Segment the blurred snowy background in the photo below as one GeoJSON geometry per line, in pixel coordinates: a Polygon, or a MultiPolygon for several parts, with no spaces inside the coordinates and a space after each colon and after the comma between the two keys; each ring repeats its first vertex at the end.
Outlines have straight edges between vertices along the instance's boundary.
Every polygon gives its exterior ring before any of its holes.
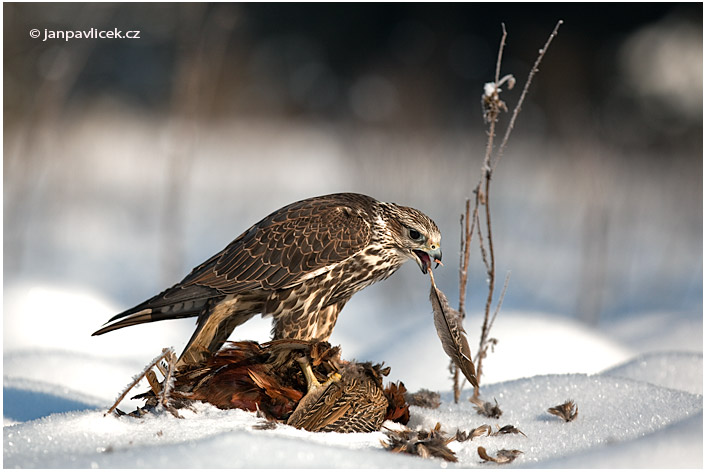
{"type": "MultiPolygon", "coordinates": [[[[628,345],[632,351],[610,359],[628,359],[650,336],[650,347],[702,352],[702,4],[548,5],[466,4],[13,4],[4,4],[4,262],[4,360],[46,349],[84,350],[106,358],[131,358],[137,370],[165,346],[181,349],[193,330],[193,319],[135,327],[91,339],[90,334],[115,313],[131,307],[177,281],[265,215],[295,199],[350,190],[418,208],[433,217],[443,232],[444,266],[434,273],[453,305],[458,298],[459,215],[478,178],[485,143],[480,104],[483,83],[492,79],[502,21],[509,32],[502,73],[513,73],[520,85],[558,18],[565,21],[536,78],[493,183],[493,223],[499,276],[513,272],[498,324],[540,312],[542,322],[523,334],[549,344],[553,324],[566,322],[628,345]],[[140,39],[42,41],[44,30],[86,30],[140,30],[140,39]],[[43,32],[37,40],[28,35],[33,27],[43,32]]],[[[410,358],[421,351],[408,343],[423,331],[436,355],[442,352],[433,332],[427,279],[410,263],[390,279],[355,296],[343,312],[331,342],[343,344],[344,356],[382,361],[381,354],[395,350],[410,358]]],[[[485,274],[476,249],[469,289],[467,329],[474,350],[485,296],[485,274]]],[[[252,321],[232,338],[268,339],[270,322],[252,321]]],[[[393,376],[420,388],[411,365],[393,365],[393,376]]],[[[490,382],[544,372],[493,372],[492,355],[487,368],[490,382]]],[[[555,347],[559,358],[577,350],[569,343],[555,347]]],[[[498,355],[513,344],[499,332],[498,355]]],[[[594,372],[608,366],[572,366],[578,372],[594,372]]],[[[503,93],[512,107],[522,88],[503,93]]],[[[122,377],[104,389],[115,392],[128,380],[122,377]]],[[[588,359],[592,352],[573,352],[574,357],[588,359]]]]}

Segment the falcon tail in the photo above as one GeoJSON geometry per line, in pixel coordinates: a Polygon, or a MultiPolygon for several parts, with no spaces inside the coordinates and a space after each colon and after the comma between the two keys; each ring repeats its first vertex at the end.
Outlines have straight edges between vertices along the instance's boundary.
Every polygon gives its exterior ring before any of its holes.
{"type": "Polygon", "coordinates": [[[169,319],[175,319],[198,316],[200,309],[193,312],[172,313],[174,312],[161,312],[159,307],[155,309],[147,308],[133,313],[129,311],[117,315],[120,319],[110,322],[92,334],[92,336],[101,335],[111,331],[130,326],[157,321],[169,319]]]}
{"type": "Polygon", "coordinates": [[[197,286],[182,287],[181,285],[177,285],[142,303],[111,318],[104,326],[92,334],[94,336],[101,335],[111,331],[130,326],[164,320],[185,318],[198,316],[208,303],[210,298],[219,294],[214,290],[197,286]]]}

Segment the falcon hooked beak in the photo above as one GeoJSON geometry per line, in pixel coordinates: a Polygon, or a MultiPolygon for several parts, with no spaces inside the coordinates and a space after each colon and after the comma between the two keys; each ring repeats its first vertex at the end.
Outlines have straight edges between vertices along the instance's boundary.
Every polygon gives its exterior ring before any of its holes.
{"type": "Polygon", "coordinates": [[[431,268],[432,261],[436,263],[435,269],[441,264],[442,252],[439,243],[432,243],[422,249],[416,249],[412,251],[416,257],[415,260],[424,274],[431,268]]]}

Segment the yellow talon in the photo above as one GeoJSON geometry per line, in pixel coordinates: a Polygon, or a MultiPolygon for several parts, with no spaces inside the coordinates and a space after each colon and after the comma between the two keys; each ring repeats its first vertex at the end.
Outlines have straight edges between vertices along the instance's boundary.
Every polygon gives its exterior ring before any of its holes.
{"type": "Polygon", "coordinates": [[[307,384],[307,393],[311,392],[321,387],[326,387],[332,383],[337,382],[341,380],[341,375],[337,372],[330,374],[327,380],[322,384],[317,379],[309,362],[304,358],[300,358],[298,361],[306,380],[307,384]]]}
{"type": "Polygon", "coordinates": [[[297,363],[299,363],[306,380],[307,384],[307,392],[310,392],[322,386],[321,385],[314,374],[311,366],[308,361],[304,358],[300,358],[297,363]]]}
{"type": "Polygon", "coordinates": [[[336,372],[330,374],[327,380],[322,386],[326,387],[332,383],[340,381],[342,377],[340,373],[336,372]]]}

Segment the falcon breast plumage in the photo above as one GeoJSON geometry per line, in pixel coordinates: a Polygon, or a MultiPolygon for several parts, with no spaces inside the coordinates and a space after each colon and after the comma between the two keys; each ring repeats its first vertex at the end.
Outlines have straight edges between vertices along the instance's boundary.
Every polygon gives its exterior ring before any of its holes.
{"type": "Polygon", "coordinates": [[[428,216],[412,208],[379,201],[363,194],[341,193],[306,199],[283,207],[256,223],[233,241],[223,250],[195,268],[181,282],[140,304],[115,316],[92,335],[100,335],[120,328],[159,320],[198,317],[196,329],[177,362],[177,368],[195,364],[218,351],[236,327],[258,314],[273,317],[273,338],[328,341],[340,311],[354,293],[393,274],[406,260],[413,259],[425,274],[433,262],[441,261],[440,230],[428,216]]]}

